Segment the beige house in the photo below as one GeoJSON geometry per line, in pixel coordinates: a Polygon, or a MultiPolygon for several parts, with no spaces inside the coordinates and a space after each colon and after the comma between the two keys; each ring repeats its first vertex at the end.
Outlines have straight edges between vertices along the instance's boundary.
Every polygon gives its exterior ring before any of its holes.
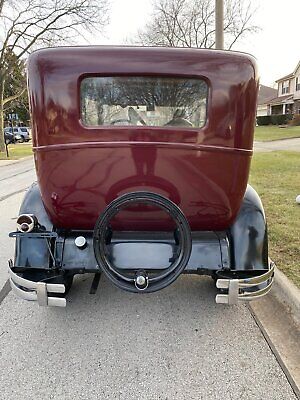
{"type": "Polygon", "coordinates": [[[277,85],[277,96],[270,101],[268,105],[268,115],[273,114],[300,114],[300,60],[295,69],[292,73],[281,78],[276,81],[277,85]]]}

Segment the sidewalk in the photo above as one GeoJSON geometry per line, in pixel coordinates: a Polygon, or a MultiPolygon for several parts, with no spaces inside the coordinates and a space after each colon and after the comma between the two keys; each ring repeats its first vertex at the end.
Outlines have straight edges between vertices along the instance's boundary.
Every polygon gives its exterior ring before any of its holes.
{"type": "Polygon", "coordinates": [[[257,152],[267,152],[278,151],[283,150],[298,151],[300,152],[300,138],[293,138],[291,139],[287,139],[277,140],[266,142],[259,142],[255,141],[254,144],[254,151],[257,152]]]}
{"type": "Polygon", "coordinates": [[[0,160],[0,167],[10,165],[24,161],[32,158],[33,156],[31,155],[29,156],[27,156],[19,159],[13,160],[0,160]]]}

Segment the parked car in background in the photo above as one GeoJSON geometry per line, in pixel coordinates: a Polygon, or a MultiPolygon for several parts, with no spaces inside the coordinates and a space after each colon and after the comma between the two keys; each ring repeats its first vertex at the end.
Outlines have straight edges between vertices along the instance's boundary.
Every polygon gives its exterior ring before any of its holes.
{"type": "Polygon", "coordinates": [[[30,128],[28,127],[8,127],[3,130],[6,132],[8,132],[13,133],[15,140],[15,142],[19,142],[21,143],[25,142],[29,142],[30,138],[30,128]]]}

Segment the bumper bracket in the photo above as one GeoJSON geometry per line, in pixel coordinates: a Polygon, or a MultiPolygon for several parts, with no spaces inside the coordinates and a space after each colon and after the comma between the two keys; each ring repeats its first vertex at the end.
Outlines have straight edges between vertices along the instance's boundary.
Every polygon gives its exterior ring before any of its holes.
{"type": "Polygon", "coordinates": [[[216,294],[216,303],[229,305],[236,304],[240,301],[249,301],[261,298],[268,293],[271,289],[274,279],[274,275],[275,263],[270,260],[269,263],[269,270],[265,273],[251,278],[237,279],[218,279],[216,283],[216,288],[226,290],[229,292],[225,294],[216,294]],[[263,284],[264,285],[263,289],[258,286],[263,284]]]}

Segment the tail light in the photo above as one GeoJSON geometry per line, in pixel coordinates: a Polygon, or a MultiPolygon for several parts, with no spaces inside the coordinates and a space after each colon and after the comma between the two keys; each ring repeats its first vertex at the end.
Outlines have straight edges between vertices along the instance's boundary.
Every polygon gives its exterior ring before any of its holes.
{"type": "Polygon", "coordinates": [[[34,215],[30,214],[21,214],[17,219],[17,229],[18,231],[26,233],[26,232],[30,232],[36,227],[38,222],[36,217],[34,215]]]}

